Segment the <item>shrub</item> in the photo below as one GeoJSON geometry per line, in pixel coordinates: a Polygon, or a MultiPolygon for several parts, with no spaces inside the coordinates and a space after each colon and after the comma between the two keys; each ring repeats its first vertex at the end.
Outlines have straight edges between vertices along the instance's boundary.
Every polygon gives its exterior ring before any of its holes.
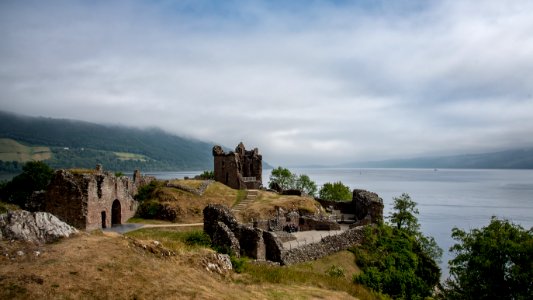
{"type": "Polygon", "coordinates": [[[350,201],[352,198],[352,194],[349,187],[345,185],[340,181],[333,183],[325,183],[322,187],[319,192],[319,197],[324,200],[343,201],[350,201]]]}
{"type": "Polygon", "coordinates": [[[135,200],[141,202],[152,199],[154,197],[154,193],[159,186],[160,184],[156,181],[151,181],[150,183],[139,187],[137,195],[135,196],[135,200]]]}
{"type": "Polygon", "coordinates": [[[454,227],[452,231],[452,236],[458,243],[452,246],[450,250],[456,253],[456,257],[449,262],[451,277],[446,281],[442,298],[449,299],[530,299],[533,294],[533,228],[527,230],[506,220],[500,220],[493,217],[489,225],[480,229],[473,229],[469,233],[454,227]]]}
{"type": "Polygon", "coordinates": [[[191,246],[193,245],[209,247],[211,246],[211,240],[209,236],[204,231],[200,230],[194,230],[196,231],[187,232],[185,236],[185,242],[186,244],[191,246]]]}
{"type": "Polygon", "coordinates": [[[10,181],[2,185],[0,192],[0,198],[4,201],[20,206],[22,208],[28,209],[27,202],[34,191],[38,191],[46,189],[53,176],[54,172],[48,165],[43,162],[37,161],[32,161],[26,163],[23,167],[23,172],[15,177],[10,181]]]}
{"type": "Polygon", "coordinates": [[[336,278],[340,278],[345,276],[345,271],[342,267],[335,265],[331,265],[326,272],[329,276],[336,278]]]}
{"type": "Polygon", "coordinates": [[[215,179],[214,172],[215,171],[204,171],[203,173],[199,175],[200,178],[204,180],[213,180],[215,179]]]}
{"type": "Polygon", "coordinates": [[[244,258],[237,258],[236,256],[232,255],[230,255],[230,262],[231,260],[233,270],[237,273],[242,273],[244,270],[246,262],[246,259],[244,258]]]}

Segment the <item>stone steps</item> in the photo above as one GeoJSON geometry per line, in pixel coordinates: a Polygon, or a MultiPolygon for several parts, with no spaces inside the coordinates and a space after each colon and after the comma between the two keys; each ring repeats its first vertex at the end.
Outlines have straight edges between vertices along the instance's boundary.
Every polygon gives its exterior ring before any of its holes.
{"type": "Polygon", "coordinates": [[[233,212],[239,212],[243,210],[249,205],[255,201],[258,195],[258,190],[247,190],[247,194],[245,198],[238,204],[232,208],[233,212]]]}

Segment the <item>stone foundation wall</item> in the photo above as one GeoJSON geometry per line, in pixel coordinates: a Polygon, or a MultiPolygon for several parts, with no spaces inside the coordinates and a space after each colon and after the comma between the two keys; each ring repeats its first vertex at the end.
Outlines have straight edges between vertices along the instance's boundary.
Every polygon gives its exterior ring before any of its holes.
{"type": "Polygon", "coordinates": [[[236,256],[244,255],[257,260],[267,260],[279,263],[285,265],[317,259],[348,248],[361,243],[363,238],[363,227],[359,227],[348,230],[338,235],[324,237],[319,242],[310,244],[294,249],[284,249],[280,238],[277,233],[268,231],[239,224],[229,209],[222,205],[209,204],[204,210],[204,230],[211,238],[213,244],[217,247],[233,251],[236,256]]]}
{"type": "Polygon", "coordinates": [[[280,250],[280,264],[287,265],[304,262],[317,259],[349,248],[356,245],[360,245],[362,243],[364,236],[364,227],[358,227],[347,230],[339,235],[327,236],[321,239],[321,241],[315,243],[311,243],[300,247],[288,250],[280,250]]]}

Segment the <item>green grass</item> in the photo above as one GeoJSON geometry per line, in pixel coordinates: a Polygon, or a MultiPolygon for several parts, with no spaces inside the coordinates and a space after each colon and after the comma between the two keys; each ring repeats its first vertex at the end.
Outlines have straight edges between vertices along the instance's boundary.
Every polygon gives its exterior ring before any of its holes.
{"type": "Polygon", "coordinates": [[[206,248],[206,236],[203,232],[203,230],[196,227],[170,227],[168,228],[145,228],[127,233],[124,235],[134,238],[144,240],[156,240],[160,242],[165,246],[175,251],[189,251],[201,248],[206,248]]]}
{"type": "Polygon", "coordinates": [[[12,139],[0,138],[0,160],[5,161],[10,161],[25,162],[34,160],[39,161],[49,159],[52,157],[52,153],[49,147],[33,146],[27,146],[20,143],[12,139]]]}
{"type": "Polygon", "coordinates": [[[144,155],[131,153],[123,152],[113,152],[118,158],[120,160],[135,160],[143,162],[147,161],[149,159],[144,155]]]}
{"type": "Polygon", "coordinates": [[[243,268],[243,274],[248,274],[254,284],[270,283],[288,285],[299,285],[314,286],[330,290],[343,291],[362,300],[379,299],[388,299],[372,292],[360,285],[352,283],[351,281],[343,277],[332,277],[325,273],[319,273],[311,271],[304,271],[296,267],[288,266],[283,267],[259,264],[246,263],[243,268]]]}
{"type": "Polygon", "coordinates": [[[247,192],[246,190],[237,190],[236,198],[234,203],[233,206],[235,206],[237,205],[246,198],[247,192]]]}
{"type": "Polygon", "coordinates": [[[0,201],[0,214],[6,213],[9,210],[20,210],[20,209],[17,205],[5,203],[0,201]]]}

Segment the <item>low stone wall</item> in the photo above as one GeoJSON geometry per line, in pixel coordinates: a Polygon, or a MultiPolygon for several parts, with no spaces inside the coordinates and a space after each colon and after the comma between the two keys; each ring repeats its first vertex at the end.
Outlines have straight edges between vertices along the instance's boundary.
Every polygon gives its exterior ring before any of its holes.
{"type": "Polygon", "coordinates": [[[339,235],[327,236],[321,239],[321,241],[315,243],[311,243],[300,247],[288,250],[281,250],[280,257],[280,265],[287,265],[304,262],[317,259],[349,248],[355,245],[359,245],[362,243],[364,236],[364,227],[357,227],[347,230],[339,235]]]}

